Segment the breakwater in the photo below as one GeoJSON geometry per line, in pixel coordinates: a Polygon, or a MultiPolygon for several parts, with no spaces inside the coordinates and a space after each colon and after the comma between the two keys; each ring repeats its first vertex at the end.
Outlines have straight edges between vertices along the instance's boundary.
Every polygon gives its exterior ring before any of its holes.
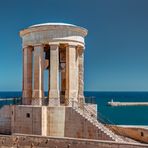
{"type": "Polygon", "coordinates": [[[112,102],[108,102],[108,105],[113,106],[148,106],[148,102],[116,102],[110,101],[112,102]]]}

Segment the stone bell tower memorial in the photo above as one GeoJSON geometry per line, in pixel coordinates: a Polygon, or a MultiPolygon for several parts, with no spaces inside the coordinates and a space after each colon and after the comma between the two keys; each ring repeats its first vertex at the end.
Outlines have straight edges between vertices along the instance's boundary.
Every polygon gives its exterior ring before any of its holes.
{"type": "Polygon", "coordinates": [[[0,133],[9,134],[27,134],[43,136],[65,137],[104,140],[123,142],[124,140],[119,136],[114,133],[97,120],[97,108],[95,104],[85,103],[84,94],[84,58],[85,44],[84,39],[87,34],[87,30],[81,27],[69,24],[59,23],[45,23],[31,26],[19,32],[22,39],[23,67],[23,76],[22,99],[22,104],[18,105],[4,106],[0,111],[0,133]],[[44,70],[48,71],[48,96],[44,96],[44,70]]]}
{"type": "Polygon", "coordinates": [[[59,23],[48,23],[42,24],[32,26],[20,32],[20,36],[22,37],[23,59],[23,97],[22,95],[24,105],[42,105],[46,102],[48,106],[61,106],[59,105],[71,106],[73,102],[81,104],[85,103],[84,102],[83,87],[84,89],[83,76],[83,71],[84,67],[83,63],[84,59],[84,49],[85,47],[84,38],[87,34],[87,30],[81,27],[69,24],[59,23]],[[48,100],[45,101],[44,92],[44,70],[47,70],[49,74],[48,77],[48,100]]]}

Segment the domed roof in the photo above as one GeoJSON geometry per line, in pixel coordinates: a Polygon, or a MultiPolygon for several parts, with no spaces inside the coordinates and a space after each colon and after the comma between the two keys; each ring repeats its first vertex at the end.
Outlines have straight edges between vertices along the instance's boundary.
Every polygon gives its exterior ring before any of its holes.
{"type": "Polygon", "coordinates": [[[49,23],[46,23],[36,24],[28,27],[29,30],[29,28],[32,29],[30,28],[44,27],[44,26],[47,27],[45,26],[50,27],[51,27],[55,26],[53,27],[58,26],[56,27],[60,26],[58,27],[63,26],[67,27],[65,26],[70,27],[79,28],[85,31],[86,33],[87,31],[88,30],[84,28],[76,25],[65,23],[60,23],[53,22],[49,23]]]}
{"type": "Polygon", "coordinates": [[[30,26],[29,28],[35,27],[46,26],[51,26],[49,25],[53,26],[55,25],[58,26],[68,26],[79,27],[77,26],[72,24],[64,23],[55,23],[51,22],[53,23],[43,23],[30,26]]]}
{"type": "Polygon", "coordinates": [[[75,41],[84,43],[84,38],[87,34],[87,29],[72,24],[64,23],[59,23],[47,22],[49,23],[44,23],[32,25],[27,28],[20,31],[20,36],[24,38],[22,39],[26,42],[28,42],[32,40],[35,41],[40,41],[44,42],[46,40],[51,41],[51,39],[54,40],[58,40],[62,41],[64,40],[75,41]]]}

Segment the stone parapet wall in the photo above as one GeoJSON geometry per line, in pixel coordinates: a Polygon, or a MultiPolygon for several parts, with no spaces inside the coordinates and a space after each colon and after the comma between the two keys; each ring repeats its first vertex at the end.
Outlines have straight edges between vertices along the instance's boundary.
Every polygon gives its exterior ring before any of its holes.
{"type": "Polygon", "coordinates": [[[11,122],[12,110],[12,106],[10,105],[9,105],[2,107],[0,110],[0,134],[11,134],[11,122]]]}
{"type": "Polygon", "coordinates": [[[119,143],[110,141],[96,140],[81,139],[73,138],[64,138],[48,137],[29,135],[21,135],[5,136],[1,135],[0,138],[0,147],[7,148],[11,148],[9,147],[16,148],[148,148],[148,145],[144,144],[125,143],[119,143]]]}
{"type": "Polygon", "coordinates": [[[136,126],[131,127],[133,126],[122,126],[108,125],[108,129],[109,128],[114,131],[114,132],[124,136],[127,137],[134,139],[141,142],[148,143],[148,129],[143,127],[144,128],[136,126]]]}

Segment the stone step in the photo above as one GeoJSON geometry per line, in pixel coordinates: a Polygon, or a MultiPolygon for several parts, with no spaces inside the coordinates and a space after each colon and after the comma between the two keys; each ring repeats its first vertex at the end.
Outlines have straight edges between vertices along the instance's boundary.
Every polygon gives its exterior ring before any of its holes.
{"type": "Polygon", "coordinates": [[[74,110],[78,113],[84,118],[95,126],[100,130],[107,135],[112,139],[119,142],[122,141],[123,143],[124,140],[118,136],[116,135],[102,124],[98,122],[98,121],[93,119],[93,117],[92,117],[87,113],[86,113],[83,111],[76,109],[74,110]]]}

